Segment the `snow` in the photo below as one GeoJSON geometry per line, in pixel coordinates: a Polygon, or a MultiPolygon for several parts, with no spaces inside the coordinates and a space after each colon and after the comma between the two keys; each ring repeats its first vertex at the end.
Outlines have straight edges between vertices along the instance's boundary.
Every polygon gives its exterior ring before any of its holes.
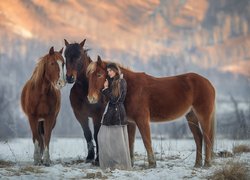
{"type": "MultiPolygon", "coordinates": [[[[245,153],[229,158],[221,158],[217,157],[213,162],[213,166],[210,168],[193,168],[195,159],[195,144],[193,139],[183,140],[161,139],[153,139],[152,144],[157,160],[157,167],[151,169],[147,168],[147,161],[146,152],[142,140],[138,138],[135,142],[135,163],[132,171],[117,170],[111,171],[103,171],[98,167],[84,163],[84,159],[87,153],[86,143],[84,139],[66,138],[52,138],[50,145],[50,156],[53,164],[49,167],[39,166],[33,166],[33,153],[34,147],[31,139],[25,139],[19,138],[4,142],[0,142],[0,179],[87,179],[92,177],[106,179],[128,179],[132,180],[147,179],[205,179],[224,164],[230,160],[241,161],[250,164],[250,153],[245,153]],[[10,165],[1,167],[1,162],[3,160],[11,163],[10,165]]],[[[242,141],[224,140],[217,140],[215,144],[215,151],[217,152],[225,150],[232,151],[232,146],[239,144],[244,144],[249,145],[249,141],[242,141]]]]}

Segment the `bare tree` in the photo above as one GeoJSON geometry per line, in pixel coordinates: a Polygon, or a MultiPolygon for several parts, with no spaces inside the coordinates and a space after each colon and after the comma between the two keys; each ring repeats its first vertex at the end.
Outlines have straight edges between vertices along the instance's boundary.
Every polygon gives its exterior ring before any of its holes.
{"type": "Polygon", "coordinates": [[[234,132],[235,132],[233,135],[234,138],[239,139],[246,138],[247,132],[247,125],[245,116],[243,110],[240,110],[238,104],[240,103],[232,96],[234,95],[230,94],[230,97],[234,107],[236,117],[236,121],[235,125],[236,129],[234,132]]]}
{"type": "Polygon", "coordinates": [[[14,122],[12,116],[13,113],[10,110],[11,103],[6,96],[7,92],[6,88],[2,86],[1,88],[0,86],[0,112],[1,116],[0,117],[0,139],[4,139],[12,137],[15,135],[14,126],[14,122]]]}

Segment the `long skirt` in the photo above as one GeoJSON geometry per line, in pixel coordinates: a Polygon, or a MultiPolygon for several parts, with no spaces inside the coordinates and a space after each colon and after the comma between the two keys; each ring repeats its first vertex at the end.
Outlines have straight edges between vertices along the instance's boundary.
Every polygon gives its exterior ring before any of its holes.
{"type": "Polygon", "coordinates": [[[110,168],[111,170],[118,169],[126,170],[130,170],[132,169],[131,164],[131,160],[129,150],[128,136],[127,129],[127,125],[120,126],[118,125],[111,126],[101,125],[98,135],[99,153],[99,161],[101,169],[105,170],[106,169],[110,168]]]}

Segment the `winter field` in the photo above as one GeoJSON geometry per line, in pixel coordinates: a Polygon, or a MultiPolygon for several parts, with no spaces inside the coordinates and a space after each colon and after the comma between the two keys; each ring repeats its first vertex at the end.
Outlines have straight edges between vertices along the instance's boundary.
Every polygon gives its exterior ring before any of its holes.
{"type": "MultiPolygon", "coordinates": [[[[127,171],[117,170],[104,172],[98,167],[84,163],[84,159],[87,152],[85,141],[86,140],[74,138],[52,138],[50,145],[50,156],[53,164],[49,167],[39,166],[33,166],[33,144],[31,138],[27,139],[23,139],[19,138],[4,142],[0,141],[0,179],[82,179],[89,179],[93,178],[100,179],[154,179],[207,179],[215,171],[222,168],[227,162],[232,161],[246,163],[247,167],[250,168],[250,153],[245,153],[233,155],[232,157],[215,157],[212,168],[193,168],[195,157],[195,144],[193,139],[183,140],[153,139],[153,147],[157,161],[157,167],[152,169],[147,169],[147,159],[145,149],[142,141],[139,137],[135,142],[135,163],[132,171],[127,171]]],[[[243,144],[250,145],[249,141],[224,140],[216,140],[215,145],[215,152],[225,151],[232,152],[232,148],[236,145],[243,144]]]]}

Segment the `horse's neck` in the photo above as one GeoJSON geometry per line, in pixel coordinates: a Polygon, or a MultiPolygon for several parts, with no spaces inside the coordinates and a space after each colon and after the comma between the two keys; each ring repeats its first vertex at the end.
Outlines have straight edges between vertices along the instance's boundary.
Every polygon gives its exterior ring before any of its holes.
{"type": "Polygon", "coordinates": [[[82,59],[81,57],[82,65],[82,69],[79,75],[78,74],[78,79],[83,81],[86,82],[87,82],[87,78],[86,73],[88,65],[93,61],[85,54],[82,54],[82,59]]]}
{"type": "Polygon", "coordinates": [[[135,73],[126,69],[122,69],[122,72],[127,81],[131,80],[129,79],[134,79],[135,75],[136,77],[135,73]]]}
{"type": "Polygon", "coordinates": [[[85,78],[83,79],[87,79],[86,73],[87,71],[87,69],[89,65],[92,61],[89,56],[85,53],[82,53],[82,59],[81,57],[82,65],[82,69],[80,74],[85,78]]]}
{"type": "Polygon", "coordinates": [[[55,89],[53,85],[52,86],[51,82],[44,78],[41,78],[39,81],[35,82],[34,81],[34,86],[36,91],[40,92],[41,95],[45,94],[49,93],[47,92],[55,89]]]}
{"type": "Polygon", "coordinates": [[[125,80],[126,78],[127,83],[133,82],[133,84],[135,83],[138,85],[135,87],[139,88],[143,88],[146,84],[150,82],[150,79],[148,75],[142,72],[134,72],[126,69],[122,69],[122,73],[123,73],[125,80]]]}

